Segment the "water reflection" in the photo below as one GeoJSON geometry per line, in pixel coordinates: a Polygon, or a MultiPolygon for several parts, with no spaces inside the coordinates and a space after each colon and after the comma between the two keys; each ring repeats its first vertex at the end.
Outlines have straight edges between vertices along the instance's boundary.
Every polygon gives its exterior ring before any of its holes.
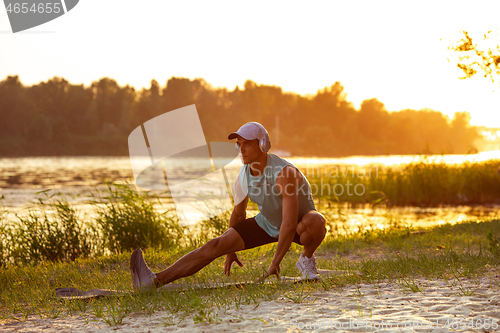
{"type": "Polygon", "coordinates": [[[328,218],[335,221],[335,227],[339,233],[346,233],[361,232],[372,229],[383,229],[396,226],[403,227],[426,227],[448,223],[453,224],[467,221],[471,221],[500,218],[500,205],[489,205],[487,206],[455,206],[435,208],[405,207],[387,209],[383,208],[370,209],[372,208],[350,209],[344,208],[340,210],[340,214],[334,211],[328,214],[328,218]]]}
{"type": "Polygon", "coordinates": [[[372,165],[395,166],[416,162],[436,163],[459,164],[466,162],[480,162],[500,158],[500,150],[493,151],[486,151],[475,154],[457,155],[402,155],[376,156],[356,156],[341,158],[309,158],[293,157],[286,159],[298,166],[302,166],[307,165],[311,166],[326,165],[346,165],[363,166],[372,165]]]}
{"type": "MultiPolygon", "coordinates": [[[[114,182],[130,182],[133,177],[129,157],[40,157],[0,158],[0,195],[4,196],[2,203],[9,211],[9,219],[16,219],[15,214],[22,214],[25,209],[25,205],[35,201],[40,197],[36,192],[48,188],[60,191],[82,211],[90,216],[94,213],[88,202],[90,194],[97,189],[103,189],[104,179],[114,182]]],[[[338,229],[350,232],[370,228],[385,228],[397,222],[402,225],[425,226],[446,223],[454,223],[471,219],[498,217],[499,206],[490,206],[470,207],[466,206],[439,208],[394,208],[390,210],[365,208],[361,209],[343,209],[343,215],[333,214],[331,218],[335,220],[338,229]]],[[[417,161],[453,163],[477,162],[500,158],[500,151],[489,151],[472,155],[394,156],[363,156],[340,158],[313,158],[291,157],[287,159],[303,170],[310,166],[335,165],[361,167],[372,165],[395,166],[417,161]]],[[[224,168],[229,179],[235,179],[241,164],[237,161],[224,168]]],[[[172,201],[167,192],[163,197],[164,206],[158,206],[159,210],[172,209],[172,201]]],[[[182,173],[189,174],[189,170],[178,168],[176,177],[182,178],[182,173]]]]}

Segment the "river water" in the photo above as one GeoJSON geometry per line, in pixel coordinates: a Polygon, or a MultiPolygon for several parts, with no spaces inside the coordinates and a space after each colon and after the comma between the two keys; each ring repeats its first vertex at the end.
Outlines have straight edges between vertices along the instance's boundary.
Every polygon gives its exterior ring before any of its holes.
{"type": "MultiPolygon", "coordinates": [[[[92,206],[88,203],[92,193],[104,189],[104,180],[120,183],[128,182],[133,184],[133,174],[129,157],[23,157],[21,158],[0,158],[0,196],[4,196],[1,203],[8,213],[8,220],[16,220],[16,214],[26,214],[28,205],[45,196],[40,191],[50,189],[50,193],[60,192],[82,213],[91,217],[95,213],[92,206]]],[[[342,228],[352,230],[371,228],[382,228],[396,221],[403,225],[424,226],[446,223],[453,223],[471,219],[495,218],[499,216],[500,207],[491,204],[491,206],[471,207],[466,206],[438,208],[425,208],[413,207],[385,209],[360,208],[356,209],[343,209],[342,228]]],[[[453,163],[462,163],[466,161],[482,161],[500,158],[500,151],[488,151],[472,155],[400,156],[358,156],[343,158],[319,158],[287,157],[286,159],[304,171],[327,165],[337,165],[346,167],[385,166],[395,167],[416,161],[453,163]]],[[[235,178],[242,163],[237,159],[223,168],[230,183],[235,178]]],[[[159,211],[174,208],[173,203],[167,192],[162,197],[163,206],[158,206],[159,211]]],[[[187,169],[179,170],[179,174],[188,173],[187,169]]]]}

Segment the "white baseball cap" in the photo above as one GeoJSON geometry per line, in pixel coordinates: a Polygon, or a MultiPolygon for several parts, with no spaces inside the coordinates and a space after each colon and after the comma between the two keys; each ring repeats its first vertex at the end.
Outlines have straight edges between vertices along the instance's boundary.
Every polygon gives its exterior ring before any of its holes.
{"type": "Polygon", "coordinates": [[[228,137],[229,140],[234,139],[239,136],[246,140],[251,140],[258,139],[262,146],[261,150],[266,151],[270,150],[271,144],[268,133],[264,126],[257,122],[249,122],[240,127],[237,132],[231,133],[228,137]]]}
{"type": "Polygon", "coordinates": [[[229,140],[234,139],[238,136],[241,136],[243,139],[248,140],[260,139],[264,138],[267,133],[267,132],[264,127],[260,124],[255,122],[249,122],[240,127],[237,132],[235,132],[231,133],[228,137],[229,140]]]}

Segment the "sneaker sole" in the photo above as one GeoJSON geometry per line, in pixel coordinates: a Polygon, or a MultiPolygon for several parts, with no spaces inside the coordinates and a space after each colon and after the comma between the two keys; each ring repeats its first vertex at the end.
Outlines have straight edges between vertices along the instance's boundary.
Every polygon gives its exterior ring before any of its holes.
{"type": "Polygon", "coordinates": [[[132,280],[133,286],[135,290],[139,290],[140,288],[139,289],[140,282],[136,273],[137,263],[137,261],[142,253],[142,250],[138,248],[139,249],[134,250],[131,257],[130,262],[130,267],[132,278],[132,280]]]}

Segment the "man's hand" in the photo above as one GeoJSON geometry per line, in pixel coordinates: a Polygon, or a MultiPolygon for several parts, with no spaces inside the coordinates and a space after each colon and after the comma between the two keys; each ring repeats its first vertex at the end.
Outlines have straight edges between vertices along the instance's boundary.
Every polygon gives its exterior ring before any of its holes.
{"type": "Polygon", "coordinates": [[[283,199],[282,207],[283,217],[280,229],[276,251],[271,264],[268,269],[258,281],[262,281],[270,275],[274,275],[279,279],[280,268],[279,266],[283,258],[289,249],[297,229],[298,219],[298,189],[302,175],[295,167],[285,166],[276,179],[276,186],[282,195],[283,199]]]}
{"type": "Polygon", "coordinates": [[[233,262],[235,262],[241,267],[243,267],[243,265],[239,260],[237,257],[236,253],[233,252],[226,255],[225,265],[224,268],[224,272],[229,278],[230,274],[230,270],[233,262]]]}
{"type": "Polygon", "coordinates": [[[263,275],[263,276],[257,279],[257,282],[261,282],[265,280],[268,277],[272,275],[275,275],[277,279],[280,279],[279,275],[280,271],[280,267],[279,265],[275,266],[272,263],[271,265],[268,269],[263,275]]]}

